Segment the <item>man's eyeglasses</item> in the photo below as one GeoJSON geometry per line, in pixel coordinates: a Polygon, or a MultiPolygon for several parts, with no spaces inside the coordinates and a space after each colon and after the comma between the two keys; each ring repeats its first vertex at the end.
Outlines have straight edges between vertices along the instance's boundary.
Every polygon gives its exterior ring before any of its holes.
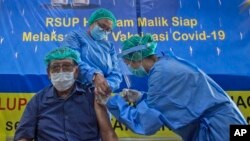
{"type": "Polygon", "coordinates": [[[49,68],[52,73],[59,73],[61,70],[61,68],[63,72],[72,72],[75,66],[76,65],[68,63],[65,63],[61,64],[54,64],[50,65],[50,67],[49,68]]]}
{"type": "Polygon", "coordinates": [[[101,29],[107,32],[110,33],[112,32],[112,27],[107,26],[106,24],[97,22],[97,25],[101,28],[103,28],[101,29]]]}

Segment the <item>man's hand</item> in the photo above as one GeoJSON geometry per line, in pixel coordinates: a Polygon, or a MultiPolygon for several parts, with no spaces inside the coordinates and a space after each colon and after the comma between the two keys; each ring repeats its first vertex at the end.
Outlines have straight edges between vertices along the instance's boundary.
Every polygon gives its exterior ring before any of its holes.
{"type": "Polygon", "coordinates": [[[141,92],[136,90],[130,89],[123,89],[122,93],[121,94],[127,102],[135,103],[136,102],[141,98],[142,94],[141,92]]]}
{"type": "Polygon", "coordinates": [[[93,81],[95,86],[94,93],[97,95],[110,95],[111,93],[111,89],[110,89],[108,84],[106,80],[102,74],[97,73],[96,72],[95,77],[93,81]]]}

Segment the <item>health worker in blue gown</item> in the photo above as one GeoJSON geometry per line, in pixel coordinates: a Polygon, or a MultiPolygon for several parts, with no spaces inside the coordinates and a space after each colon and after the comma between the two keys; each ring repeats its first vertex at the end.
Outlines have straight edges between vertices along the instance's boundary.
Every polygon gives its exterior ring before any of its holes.
{"type": "Polygon", "coordinates": [[[123,43],[122,52],[120,55],[132,73],[138,77],[142,77],[148,75],[148,92],[145,93],[130,89],[125,89],[122,91],[122,95],[116,95],[110,98],[107,103],[108,110],[119,120],[134,132],[138,134],[149,135],[153,134],[157,131],[164,125],[177,134],[185,141],[229,141],[229,128],[231,124],[247,124],[243,116],[235,104],[221,87],[200,69],[199,68],[184,60],[175,56],[170,52],[160,58],[155,55],[155,51],[157,44],[151,35],[148,34],[142,37],[136,36],[131,37],[123,43]],[[135,106],[128,105],[128,102],[133,102],[135,106]]]}
{"type": "Polygon", "coordinates": [[[95,84],[95,93],[103,95],[109,94],[113,91],[119,88],[122,78],[120,71],[118,67],[117,55],[115,51],[114,45],[108,41],[108,36],[116,25],[116,19],[114,15],[110,11],[106,9],[100,8],[91,14],[88,20],[89,27],[88,31],[80,30],[70,32],[64,40],[61,46],[68,47],[72,48],[80,53],[82,62],[79,64],[80,72],[80,78],[84,84],[95,84]]]}

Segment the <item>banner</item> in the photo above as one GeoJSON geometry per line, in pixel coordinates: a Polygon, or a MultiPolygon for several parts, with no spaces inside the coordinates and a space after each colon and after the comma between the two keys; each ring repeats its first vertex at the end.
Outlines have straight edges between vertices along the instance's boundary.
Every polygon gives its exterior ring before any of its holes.
{"type": "MultiPolygon", "coordinates": [[[[50,84],[46,72],[46,67],[43,60],[46,54],[53,49],[58,47],[70,31],[81,29],[88,30],[88,20],[91,13],[99,8],[106,8],[113,12],[117,19],[117,26],[108,38],[114,43],[117,53],[121,48],[121,42],[134,35],[142,35],[147,33],[151,33],[156,41],[158,41],[157,54],[170,50],[180,57],[190,61],[198,66],[218,83],[224,90],[228,91],[234,101],[243,113],[249,124],[250,86],[250,25],[250,4],[249,0],[174,0],[86,0],[0,0],[0,110],[0,140],[7,140],[13,136],[21,115],[27,103],[33,94],[50,84]]],[[[141,79],[132,76],[130,72],[123,70],[123,74],[130,80],[132,88],[147,91],[147,78],[141,79]]],[[[112,123],[119,137],[137,138],[142,137],[134,134],[114,119],[113,118],[112,123]]],[[[152,137],[179,138],[165,127],[152,137]]],[[[123,81],[120,88],[117,92],[129,85],[123,81]]]]}
{"type": "MultiPolygon", "coordinates": [[[[13,137],[16,129],[19,123],[19,121],[24,110],[26,106],[26,105],[33,95],[33,93],[0,93],[1,96],[0,101],[0,112],[1,110],[0,119],[0,124],[1,122],[0,131],[0,140],[2,141],[9,140],[13,140],[13,137]]],[[[155,135],[149,136],[136,135],[131,131],[124,125],[122,124],[113,117],[112,116],[111,123],[112,121],[112,126],[113,128],[120,138],[152,138],[150,139],[159,138],[163,138],[170,139],[179,140],[180,138],[166,127],[162,127],[155,135]]],[[[228,92],[232,99],[236,104],[243,114],[248,123],[250,124],[250,91],[240,92],[242,91],[228,91],[228,92]]]]}

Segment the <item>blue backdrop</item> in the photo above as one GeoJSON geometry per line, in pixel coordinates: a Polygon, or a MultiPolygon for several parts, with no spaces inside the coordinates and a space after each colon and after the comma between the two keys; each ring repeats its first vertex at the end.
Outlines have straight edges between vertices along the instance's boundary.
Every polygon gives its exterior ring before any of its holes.
{"type": "MultiPolygon", "coordinates": [[[[71,31],[79,28],[88,29],[87,20],[91,13],[100,7],[108,9],[114,13],[118,20],[117,27],[110,36],[109,39],[115,43],[117,52],[121,47],[121,42],[130,36],[136,34],[140,34],[151,33],[158,42],[157,54],[171,49],[177,55],[194,63],[207,73],[226,90],[250,90],[250,54],[250,41],[250,10],[246,3],[242,0],[141,0],[69,0],[0,0],[0,92],[36,92],[50,83],[46,75],[46,67],[43,61],[44,56],[51,50],[59,46],[64,37],[71,31]],[[75,2],[79,2],[77,7],[75,2]]],[[[133,88],[147,90],[146,79],[139,79],[131,76],[129,72],[124,71],[130,80],[133,88]]],[[[120,88],[126,87],[124,80],[120,88]]]]}

